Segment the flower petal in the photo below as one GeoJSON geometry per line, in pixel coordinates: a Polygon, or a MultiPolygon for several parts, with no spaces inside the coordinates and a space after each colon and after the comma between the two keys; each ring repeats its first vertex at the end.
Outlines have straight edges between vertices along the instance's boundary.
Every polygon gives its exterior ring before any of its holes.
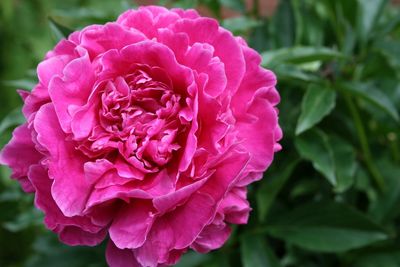
{"type": "Polygon", "coordinates": [[[49,103],[41,107],[36,116],[34,123],[34,127],[38,135],[37,140],[49,153],[48,168],[49,166],[49,175],[54,181],[51,191],[55,201],[65,216],[69,216],[80,215],[85,207],[87,199],[91,191],[92,185],[85,177],[84,172],[84,165],[81,163],[88,161],[83,155],[76,150],[74,144],[70,141],[66,141],[65,133],[61,129],[55,111],[53,104],[49,103]]]}
{"type": "Polygon", "coordinates": [[[43,155],[35,149],[35,145],[32,141],[31,132],[28,128],[27,124],[25,123],[14,130],[12,139],[3,149],[0,154],[0,164],[8,165],[12,170],[12,178],[16,179],[20,182],[21,186],[25,192],[35,192],[34,188],[29,180],[27,175],[30,166],[39,162],[43,155]]]}

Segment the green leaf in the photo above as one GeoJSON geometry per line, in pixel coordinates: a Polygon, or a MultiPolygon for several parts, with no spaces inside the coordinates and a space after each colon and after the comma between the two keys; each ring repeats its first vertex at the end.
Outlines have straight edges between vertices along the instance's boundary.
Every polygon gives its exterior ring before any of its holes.
{"type": "Polygon", "coordinates": [[[231,9],[236,10],[242,12],[245,10],[245,6],[243,0],[220,0],[220,3],[224,6],[231,8],[231,9]]]}
{"type": "Polygon", "coordinates": [[[400,68],[400,41],[396,40],[397,41],[393,40],[383,39],[378,41],[375,45],[375,46],[386,58],[390,65],[396,68],[400,68]]]}
{"type": "Polygon", "coordinates": [[[336,50],[324,47],[303,47],[299,46],[297,47],[283,48],[262,53],[263,64],[277,65],[281,63],[287,63],[300,64],[317,61],[326,61],[343,58],[345,56],[336,50]]]}
{"type": "Polygon", "coordinates": [[[400,214],[400,178],[400,167],[397,165],[392,163],[387,159],[383,159],[377,164],[384,178],[387,185],[386,189],[383,193],[378,195],[376,201],[372,202],[368,212],[377,220],[381,222],[386,222],[392,220],[400,214]]]}
{"type": "Polygon", "coordinates": [[[293,171],[297,165],[299,161],[295,159],[295,161],[288,165],[283,171],[278,173],[276,177],[270,177],[273,178],[272,182],[263,182],[261,186],[256,195],[259,218],[261,222],[265,221],[267,215],[271,206],[274,202],[278,194],[287,181],[290,177],[293,171]]]}
{"type": "Polygon", "coordinates": [[[322,120],[325,116],[329,115],[335,106],[336,96],[336,92],[329,88],[323,88],[317,85],[310,85],[308,88],[302,101],[302,108],[300,116],[297,124],[296,131],[297,135],[311,128],[322,120]]]}
{"type": "Polygon", "coordinates": [[[314,168],[324,175],[324,176],[334,187],[337,183],[336,175],[335,173],[334,158],[333,151],[328,141],[328,138],[326,134],[319,130],[311,130],[298,137],[295,141],[295,145],[298,151],[302,157],[312,162],[314,168]]]}
{"type": "Polygon", "coordinates": [[[183,255],[181,259],[176,266],[177,267],[194,267],[199,266],[210,260],[210,258],[211,258],[209,254],[201,254],[191,251],[183,255]]]}
{"type": "Polygon", "coordinates": [[[310,161],[315,169],[321,173],[334,187],[335,191],[340,193],[345,191],[354,183],[354,176],[357,166],[355,151],[353,147],[344,140],[334,135],[329,136],[323,132],[317,129],[313,129],[296,138],[295,145],[298,151],[303,158],[310,161]]]}
{"type": "Polygon", "coordinates": [[[275,238],[282,239],[289,243],[294,244],[305,249],[322,252],[330,252],[334,253],[347,251],[352,249],[359,248],[387,239],[388,235],[381,228],[362,213],[343,204],[332,202],[318,202],[300,206],[288,212],[276,216],[272,220],[266,227],[267,232],[275,238]]]}
{"type": "Polygon", "coordinates": [[[69,28],[68,27],[61,24],[56,21],[51,17],[48,18],[49,24],[53,34],[57,41],[59,41],[68,37],[74,30],[69,28]]]}
{"type": "Polygon", "coordinates": [[[6,130],[13,126],[18,125],[19,125],[25,122],[25,119],[21,111],[22,107],[18,107],[9,113],[0,123],[0,134],[3,134],[5,130],[6,130]]]}
{"type": "Polygon", "coordinates": [[[344,140],[334,135],[331,135],[328,140],[331,148],[332,148],[335,167],[335,172],[337,184],[334,190],[339,193],[342,193],[348,189],[354,182],[354,178],[356,170],[358,165],[356,160],[356,156],[355,149],[348,143],[344,140]]]}
{"type": "Polygon", "coordinates": [[[37,81],[25,79],[21,79],[23,80],[15,80],[3,81],[2,83],[3,85],[19,89],[25,89],[30,91],[31,90],[36,86],[37,82],[37,81]]]}
{"type": "Polygon", "coordinates": [[[238,16],[240,17],[228,18],[223,20],[221,24],[225,28],[231,31],[235,34],[242,33],[252,29],[252,28],[256,27],[260,25],[260,21],[255,20],[247,17],[242,16],[238,16]]]}
{"type": "Polygon", "coordinates": [[[257,235],[258,236],[246,234],[241,238],[241,243],[240,243],[242,258],[242,263],[244,267],[280,267],[279,262],[271,249],[266,242],[265,237],[257,235]]]}
{"type": "Polygon", "coordinates": [[[366,41],[369,34],[371,33],[379,19],[382,13],[383,9],[388,2],[388,0],[367,0],[369,1],[362,0],[358,0],[359,7],[357,17],[358,21],[357,22],[357,29],[360,37],[362,41],[366,41]]]}
{"type": "MultiPolygon", "coordinates": [[[[298,67],[298,66],[286,64],[282,64],[275,67],[272,66],[273,71],[274,71],[278,78],[278,80],[285,81],[292,83],[295,81],[299,81],[305,83],[321,83],[321,79],[316,75],[313,73],[307,72],[298,67]]],[[[262,65],[267,68],[271,68],[272,67],[268,64],[262,65]]]]}
{"type": "Polygon", "coordinates": [[[399,115],[397,110],[390,98],[385,95],[382,91],[376,88],[372,85],[368,83],[346,82],[344,83],[339,83],[339,89],[340,89],[353,95],[361,98],[372,104],[386,113],[390,116],[396,121],[399,122],[399,115]]]}

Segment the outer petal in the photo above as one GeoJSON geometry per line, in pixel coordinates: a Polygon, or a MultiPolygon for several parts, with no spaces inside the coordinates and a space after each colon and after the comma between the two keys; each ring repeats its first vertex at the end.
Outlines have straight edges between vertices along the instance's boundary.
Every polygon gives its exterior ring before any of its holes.
{"type": "Polygon", "coordinates": [[[233,154],[229,154],[216,167],[215,173],[210,177],[205,185],[191,196],[184,205],[178,207],[173,211],[163,216],[156,221],[153,226],[144,245],[136,250],[136,255],[140,263],[145,266],[156,266],[167,262],[171,252],[175,250],[181,250],[190,246],[207,225],[212,222],[216,213],[217,205],[222,199],[225,193],[240,175],[248,160],[248,154],[239,154],[236,158],[229,157],[233,154]]]}
{"type": "Polygon", "coordinates": [[[47,170],[43,169],[45,168],[38,164],[30,167],[29,176],[36,190],[35,199],[35,205],[45,213],[45,223],[48,228],[52,230],[60,233],[60,239],[65,243],[72,245],[95,245],[100,243],[105,238],[106,232],[103,228],[105,225],[100,226],[98,225],[94,225],[89,218],[80,216],[68,217],[64,216],[54,201],[50,193],[51,191],[52,180],[49,179],[47,170]]]}
{"type": "Polygon", "coordinates": [[[235,116],[239,118],[247,113],[247,109],[253,99],[256,92],[261,88],[265,87],[269,89],[269,94],[266,99],[274,106],[279,102],[279,96],[277,92],[274,88],[276,84],[276,77],[271,71],[264,69],[260,67],[261,59],[260,55],[253,50],[247,47],[242,47],[244,56],[246,61],[246,73],[240,86],[237,92],[233,95],[232,102],[232,109],[235,116]]]}
{"type": "Polygon", "coordinates": [[[169,194],[158,197],[154,199],[153,198],[153,203],[154,207],[158,210],[159,213],[163,214],[174,209],[178,206],[185,202],[188,198],[200,188],[204,185],[204,183],[210,178],[208,177],[203,177],[202,179],[195,182],[177,190],[177,191],[173,192],[169,194]]]}
{"type": "Polygon", "coordinates": [[[120,249],[116,247],[114,243],[113,243],[111,239],[108,243],[106,251],[106,256],[107,262],[110,267],[142,267],[137,261],[132,250],[125,249],[125,250],[120,249]]]}
{"type": "Polygon", "coordinates": [[[50,177],[54,180],[51,190],[53,198],[65,216],[71,216],[80,215],[85,207],[87,199],[91,191],[92,185],[85,177],[83,163],[88,161],[81,153],[77,152],[73,143],[66,141],[66,137],[64,133],[61,129],[54,108],[52,104],[45,104],[37,113],[34,123],[34,127],[38,135],[37,140],[49,153],[49,159],[48,163],[50,177]]]}
{"type": "Polygon", "coordinates": [[[197,193],[196,192],[186,204],[178,208],[173,212],[157,220],[153,226],[147,240],[142,247],[138,248],[135,252],[138,260],[143,266],[149,266],[154,267],[167,262],[169,257],[169,253],[175,248],[181,249],[185,248],[190,244],[213,215],[215,207],[215,202],[211,197],[205,194],[197,193]]]}
{"type": "Polygon", "coordinates": [[[67,64],[63,71],[63,76],[57,76],[53,77],[49,84],[49,94],[54,105],[61,127],[65,133],[71,133],[71,120],[72,114],[70,114],[71,108],[75,106],[82,106],[86,103],[91,92],[92,91],[95,79],[94,71],[88,54],[82,47],[77,50],[82,56],[73,60],[67,64]]]}
{"type": "Polygon", "coordinates": [[[214,223],[209,225],[204,229],[196,240],[191,246],[195,251],[202,253],[206,253],[214,249],[220,248],[226,241],[229,237],[231,230],[229,226],[222,222],[217,222],[219,223],[214,223]]]}
{"type": "Polygon", "coordinates": [[[219,207],[219,211],[225,215],[225,221],[230,223],[237,224],[246,224],[248,220],[249,214],[251,210],[249,203],[246,199],[246,194],[247,192],[245,187],[240,188],[234,188],[229,192],[221,203],[219,207]]]}
{"type": "Polygon", "coordinates": [[[135,29],[141,32],[146,35],[146,37],[150,39],[156,36],[156,30],[154,26],[153,14],[152,13],[148,8],[141,8],[143,9],[135,10],[129,10],[124,13],[117,18],[117,23],[127,27],[135,29]]]}
{"type": "Polygon", "coordinates": [[[142,246],[146,239],[147,235],[150,230],[154,220],[154,215],[152,212],[153,208],[150,202],[141,201],[137,201],[128,205],[124,205],[116,215],[114,220],[112,224],[109,229],[110,237],[113,242],[118,248],[123,249],[127,248],[130,249],[134,249],[142,246]]]}
{"type": "Polygon", "coordinates": [[[276,111],[274,108],[266,98],[262,97],[262,91],[260,91],[254,98],[248,110],[248,114],[245,119],[241,119],[236,125],[238,132],[238,137],[241,141],[241,145],[252,155],[251,161],[249,163],[247,171],[254,174],[260,174],[258,175],[250,175],[242,180],[237,186],[244,186],[253,181],[262,178],[261,174],[270,164],[272,162],[275,150],[274,148],[276,143],[275,130],[278,125],[278,119],[276,111]]]}
{"type": "Polygon", "coordinates": [[[79,227],[73,226],[66,226],[60,230],[59,235],[60,240],[66,244],[72,246],[82,245],[89,246],[95,246],[99,244],[103,241],[106,236],[107,232],[106,229],[101,230],[97,233],[92,233],[84,231],[79,227]]]}
{"type": "Polygon", "coordinates": [[[117,49],[119,50],[128,45],[142,41],[146,39],[145,35],[138,31],[134,29],[129,29],[122,26],[116,23],[108,23],[103,26],[91,26],[84,29],[80,34],[80,45],[86,48],[91,58],[95,58],[96,56],[101,54],[111,49],[117,49]]]}
{"type": "Polygon", "coordinates": [[[209,18],[199,18],[194,20],[184,19],[179,21],[171,27],[177,32],[185,32],[188,36],[191,44],[198,43],[208,43],[215,49],[214,56],[219,57],[221,61],[225,64],[225,71],[227,79],[227,85],[225,93],[230,94],[235,92],[239,86],[245,72],[245,64],[243,55],[240,46],[231,33],[224,29],[219,27],[217,21],[209,18]]]}
{"type": "Polygon", "coordinates": [[[20,182],[21,186],[25,192],[35,192],[34,188],[29,180],[27,176],[28,172],[30,166],[39,162],[43,155],[35,149],[35,145],[32,141],[31,132],[28,128],[27,124],[25,123],[14,130],[12,139],[3,149],[0,154],[0,164],[8,165],[12,170],[12,177],[16,179],[20,182]]]}

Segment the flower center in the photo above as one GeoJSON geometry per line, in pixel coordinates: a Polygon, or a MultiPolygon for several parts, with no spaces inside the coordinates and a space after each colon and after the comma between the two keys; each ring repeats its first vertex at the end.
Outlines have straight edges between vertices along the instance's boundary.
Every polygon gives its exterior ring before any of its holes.
{"type": "Polygon", "coordinates": [[[156,171],[161,166],[167,164],[173,155],[180,147],[177,141],[178,132],[184,127],[178,119],[178,114],[181,109],[181,96],[171,90],[171,85],[166,81],[155,80],[146,71],[139,69],[128,75],[107,81],[99,92],[100,96],[98,120],[99,124],[94,130],[90,140],[90,152],[102,155],[106,153],[110,154],[114,151],[118,151],[128,162],[137,167],[156,171]]]}

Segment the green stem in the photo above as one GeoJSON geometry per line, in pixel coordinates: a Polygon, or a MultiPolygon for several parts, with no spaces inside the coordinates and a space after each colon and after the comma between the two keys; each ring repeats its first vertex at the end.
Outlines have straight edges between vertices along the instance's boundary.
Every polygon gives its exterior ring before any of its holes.
{"type": "Polygon", "coordinates": [[[375,182],[381,191],[385,191],[385,182],[383,177],[375,165],[372,156],[365,130],[362,122],[360,114],[357,107],[353,101],[350,95],[345,94],[346,103],[348,107],[354,122],[359,140],[361,148],[363,155],[363,159],[367,168],[375,182]]]}

